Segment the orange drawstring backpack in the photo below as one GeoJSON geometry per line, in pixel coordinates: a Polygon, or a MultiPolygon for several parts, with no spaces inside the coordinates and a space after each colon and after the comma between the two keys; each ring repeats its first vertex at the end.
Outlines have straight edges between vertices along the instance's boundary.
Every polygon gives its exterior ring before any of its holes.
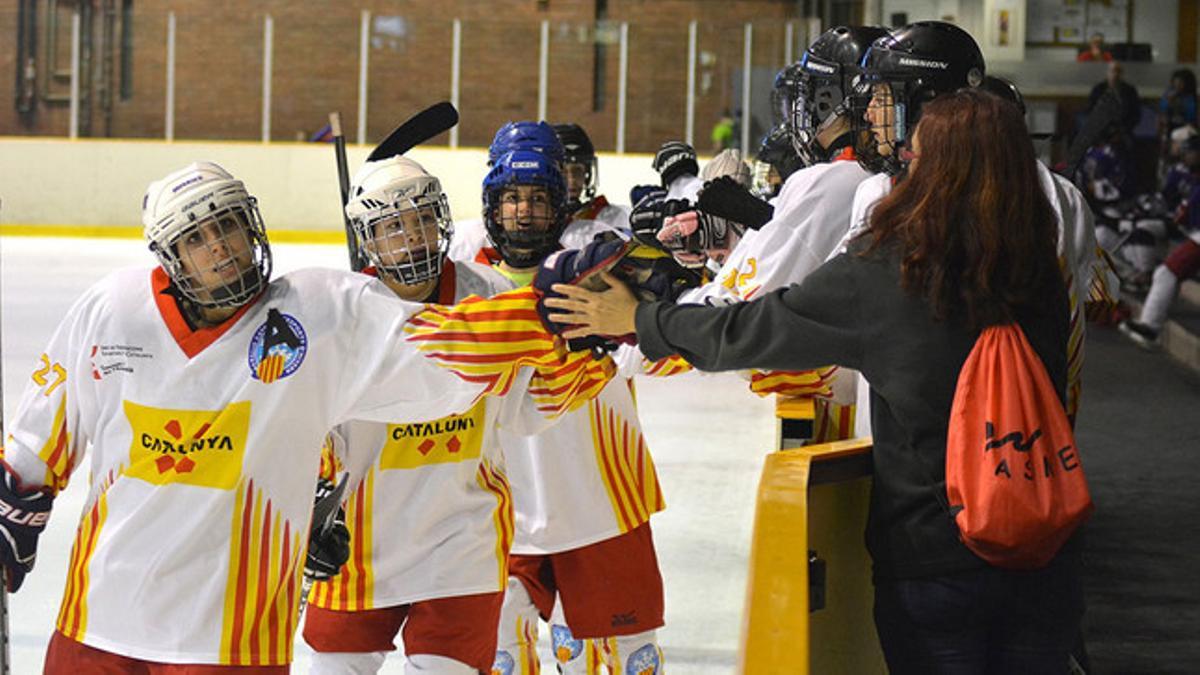
{"type": "Polygon", "coordinates": [[[1088,518],[1094,509],[1070,423],[1042,361],[1017,324],[984,328],[959,374],[948,427],[945,473],[948,505],[965,545],[991,565],[1012,569],[1038,569],[1048,564],[1075,530],[1088,518]]]}

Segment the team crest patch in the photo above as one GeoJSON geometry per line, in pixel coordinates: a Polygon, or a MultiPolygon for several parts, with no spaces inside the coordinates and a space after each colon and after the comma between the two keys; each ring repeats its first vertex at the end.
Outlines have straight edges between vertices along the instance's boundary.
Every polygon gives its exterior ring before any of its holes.
{"type": "Polygon", "coordinates": [[[568,626],[555,624],[551,626],[551,635],[553,652],[557,661],[564,664],[578,657],[583,652],[583,641],[574,638],[568,626]]]}
{"type": "Polygon", "coordinates": [[[655,644],[646,644],[632,653],[626,661],[625,675],[661,675],[661,653],[655,644]]]}
{"type": "Polygon", "coordinates": [[[300,322],[292,316],[270,308],[266,321],[255,331],[250,343],[248,353],[248,363],[253,377],[267,384],[291,375],[296,372],[304,361],[308,346],[306,334],[300,322]]]}

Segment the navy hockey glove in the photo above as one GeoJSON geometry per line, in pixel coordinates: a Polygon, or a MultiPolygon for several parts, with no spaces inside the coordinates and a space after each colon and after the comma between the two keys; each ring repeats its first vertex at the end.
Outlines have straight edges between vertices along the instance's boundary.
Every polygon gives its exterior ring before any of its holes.
{"type": "Polygon", "coordinates": [[[773,207],[765,201],[755,196],[729,176],[724,176],[707,182],[699,194],[696,208],[709,216],[714,216],[756,230],[768,223],[773,216],[773,207]]]}
{"type": "MultiPolygon", "coordinates": [[[[627,284],[640,301],[674,300],[684,289],[700,285],[699,275],[678,265],[671,257],[656,249],[634,242],[601,236],[583,249],[559,251],[545,260],[536,275],[532,285],[544,296],[538,301],[538,310],[543,322],[552,333],[559,334],[570,327],[548,320],[549,310],[544,303],[545,297],[562,297],[550,289],[555,283],[578,285],[593,291],[603,291],[609,287],[600,276],[606,270],[627,284]]],[[[613,349],[619,342],[634,343],[634,335],[621,336],[592,336],[568,341],[568,347],[573,350],[592,349],[613,349]]]]}
{"type": "Polygon", "coordinates": [[[35,562],[37,542],[49,519],[53,498],[43,490],[23,488],[17,476],[7,464],[0,461],[0,541],[0,563],[5,568],[8,592],[16,592],[22,585],[25,575],[32,570],[35,562]]]}
{"type": "Polygon", "coordinates": [[[634,186],[630,189],[629,198],[629,203],[635,205],[639,203],[647,195],[657,191],[663,191],[658,185],[642,184],[634,186]]]}
{"type": "Polygon", "coordinates": [[[344,486],[335,487],[333,482],[321,477],[318,481],[314,509],[314,517],[306,556],[304,572],[306,577],[315,581],[325,580],[335,576],[349,558],[350,550],[349,544],[350,536],[349,531],[345,524],[345,514],[340,502],[344,486]]]}
{"type": "Polygon", "coordinates": [[[660,148],[655,155],[652,165],[655,171],[660,174],[662,187],[667,188],[679,177],[685,175],[697,176],[700,172],[695,151],[690,145],[681,141],[667,141],[660,148]]]}

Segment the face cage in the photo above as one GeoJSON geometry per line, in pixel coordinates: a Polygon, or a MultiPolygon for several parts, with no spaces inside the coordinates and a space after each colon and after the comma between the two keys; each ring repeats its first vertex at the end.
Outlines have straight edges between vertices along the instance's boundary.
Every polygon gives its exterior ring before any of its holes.
{"type": "Polygon", "coordinates": [[[379,272],[406,285],[415,285],[439,277],[453,232],[453,225],[445,193],[439,193],[436,198],[425,196],[399,199],[391,205],[374,210],[354,219],[353,225],[361,248],[379,272]],[[405,213],[417,218],[417,226],[414,232],[404,220],[405,213]],[[411,249],[421,247],[425,250],[415,258],[411,249]],[[436,242],[432,251],[429,245],[430,241],[436,242]],[[378,228],[385,228],[381,234],[377,233],[378,228]]]}
{"type": "Polygon", "coordinates": [[[529,221],[532,226],[545,222],[545,228],[528,227],[508,230],[504,227],[505,219],[499,212],[502,208],[501,199],[505,188],[499,188],[489,195],[487,212],[485,214],[485,224],[489,237],[506,263],[517,268],[529,267],[537,264],[559,248],[559,240],[566,226],[567,214],[565,205],[555,209],[553,195],[548,205],[549,213],[545,218],[530,214],[529,221]]]}
{"type": "Polygon", "coordinates": [[[807,167],[825,160],[827,154],[818,141],[818,137],[825,125],[832,123],[839,116],[847,111],[841,86],[831,83],[821,82],[812,76],[804,75],[794,89],[795,95],[790,104],[790,109],[787,118],[789,134],[794,150],[807,167]]]}
{"type": "Polygon", "coordinates": [[[227,308],[240,307],[258,294],[265,286],[270,277],[272,258],[263,223],[254,197],[249,197],[247,203],[230,206],[212,212],[162,245],[157,242],[151,243],[151,249],[181,295],[198,306],[206,308],[227,308]],[[210,251],[219,244],[226,254],[208,266],[212,271],[228,262],[239,264],[232,251],[241,250],[250,254],[251,262],[234,281],[218,282],[211,287],[198,278],[200,274],[189,274],[185,269],[185,259],[195,271],[200,272],[193,252],[183,250],[185,239],[210,221],[219,229],[215,239],[204,242],[210,251]],[[236,231],[227,231],[221,220],[230,216],[236,221],[236,231]]]}
{"type": "Polygon", "coordinates": [[[865,78],[856,82],[852,102],[853,131],[857,142],[856,148],[858,161],[865,169],[873,173],[885,173],[893,176],[902,172],[907,163],[901,159],[901,151],[904,147],[910,134],[908,126],[909,111],[908,100],[908,83],[904,81],[869,81],[865,78]],[[867,117],[874,98],[874,86],[878,84],[886,84],[890,92],[890,100],[876,106],[886,111],[890,109],[892,120],[890,125],[876,125],[867,117]],[[880,153],[879,146],[889,148],[889,154],[880,153]],[[891,140],[879,140],[890,130],[891,140]]]}

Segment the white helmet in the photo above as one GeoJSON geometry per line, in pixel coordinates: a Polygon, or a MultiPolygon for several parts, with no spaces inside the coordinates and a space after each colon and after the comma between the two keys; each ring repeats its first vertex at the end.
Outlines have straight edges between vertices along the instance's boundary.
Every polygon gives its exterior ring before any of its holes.
{"type": "Polygon", "coordinates": [[[215,163],[200,160],[172,173],[148,186],[142,205],[142,219],[145,239],[175,286],[184,298],[203,307],[239,307],[254,297],[265,287],[270,275],[271,257],[263,223],[254,198],[247,193],[244,184],[215,163]]]}
{"type": "Polygon", "coordinates": [[[438,179],[427,172],[416,162],[403,156],[394,156],[386,159],[366,162],[356,173],[352,181],[349,198],[345,211],[357,237],[359,246],[379,272],[409,285],[425,282],[439,276],[453,230],[449,207],[438,179]]]}
{"type": "Polygon", "coordinates": [[[700,178],[706,182],[722,176],[730,176],[743,187],[750,188],[752,179],[750,168],[742,159],[741,153],[738,149],[730,148],[722,151],[715,156],[706,164],[700,174],[700,178]]]}

